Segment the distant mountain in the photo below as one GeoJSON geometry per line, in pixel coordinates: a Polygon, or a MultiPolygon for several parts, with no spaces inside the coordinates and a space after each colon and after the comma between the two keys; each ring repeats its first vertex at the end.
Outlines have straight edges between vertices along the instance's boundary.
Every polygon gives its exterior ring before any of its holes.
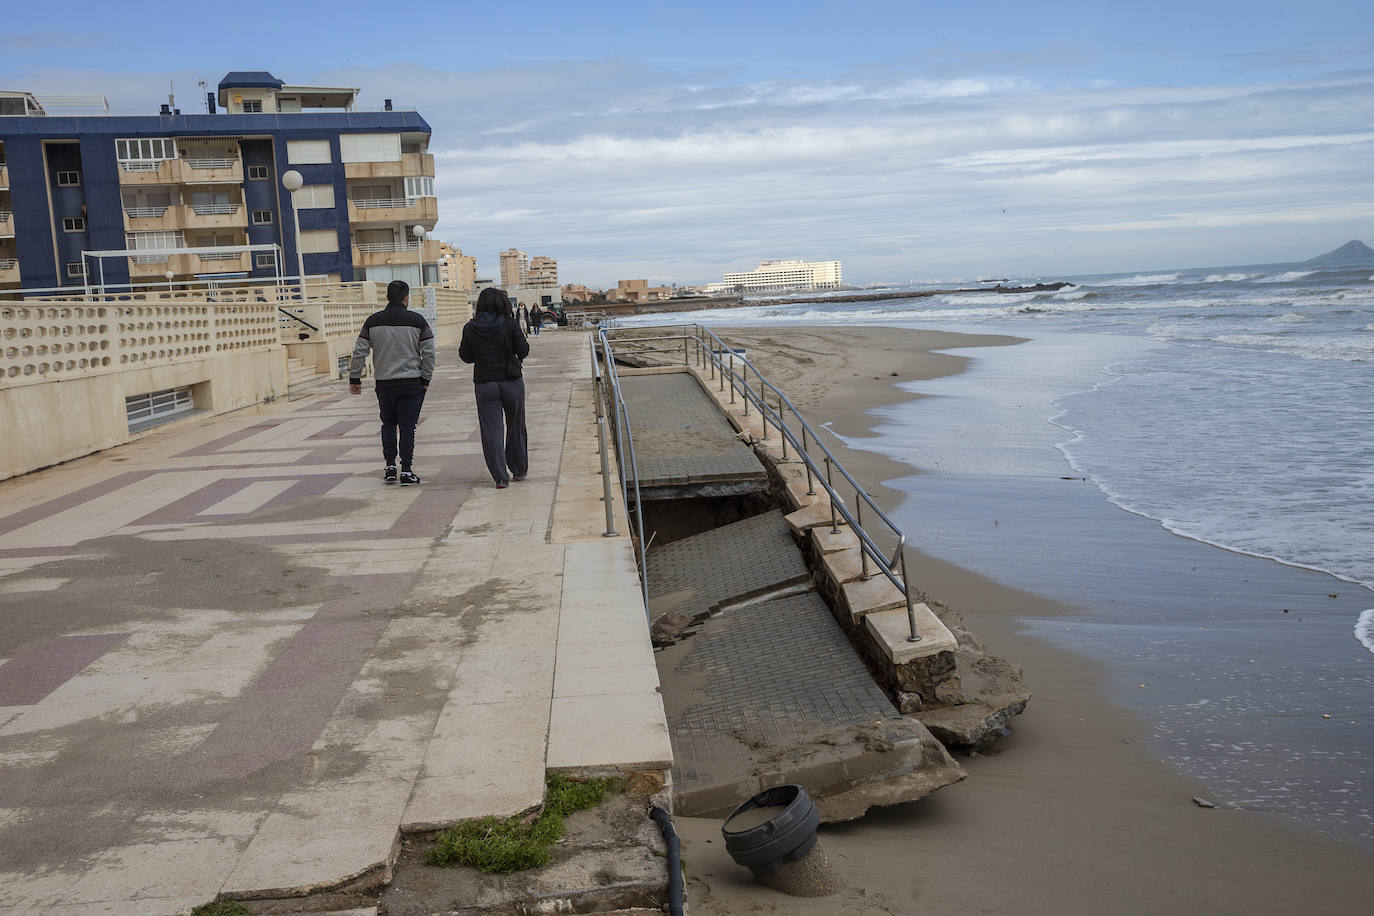
{"type": "Polygon", "coordinates": [[[1374,260],[1374,250],[1361,241],[1357,240],[1352,240],[1334,250],[1319,256],[1309,259],[1304,263],[1322,263],[1326,262],[1374,260]]]}

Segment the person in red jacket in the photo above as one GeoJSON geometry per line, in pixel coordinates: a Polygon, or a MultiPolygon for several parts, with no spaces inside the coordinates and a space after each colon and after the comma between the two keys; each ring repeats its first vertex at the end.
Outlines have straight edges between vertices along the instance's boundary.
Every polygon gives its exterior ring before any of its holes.
{"type": "Polygon", "coordinates": [[[473,376],[481,439],[486,464],[498,488],[506,488],[510,480],[523,481],[528,473],[528,446],[525,419],[525,391],[521,362],[529,354],[529,344],[513,314],[507,293],[490,286],[479,295],[474,318],[465,325],[459,350],[460,360],[473,365],[473,376]]]}

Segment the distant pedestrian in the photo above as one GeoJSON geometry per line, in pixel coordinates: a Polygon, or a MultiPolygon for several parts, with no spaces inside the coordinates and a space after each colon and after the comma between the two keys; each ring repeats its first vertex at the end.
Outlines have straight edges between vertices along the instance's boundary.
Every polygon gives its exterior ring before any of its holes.
{"type": "Polygon", "coordinates": [[[352,395],[361,395],[361,376],[369,349],[372,353],[373,372],[380,413],[385,483],[406,486],[422,483],[412,466],[416,429],[427,388],[431,380],[435,363],[435,342],[432,330],[421,314],[408,310],[409,284],[395,279],[387,286],[387,307],[366,318],[354,347],[349,370],[349,390],[352,395]],[[396,465],[399,452],[400,472],[396,465]]]}
{"type": "Polygon", "coordinates": [[[525,305],[520,304],[516,312],[516,316],[522,330],[527,334],[530,332],[530,314],[525,305]]]}
{"type": "Polygon", "coordinates": [[[529,354],[529,344],[513,314],[508,296],[500,289],[489,287],[482,291],[477,301],[475,317],[465,325],[459,350],[460,360],[474,365],[473,376],[481,439],[486,464],[498,488],[506,488],[510,480],[523,481],[528,474],[528,446],[525,419],[525,392],[521,362],[529,354]]]}
{"type": "Polygon", "coordinates": [[[545,314],[539,305],[534,304],[531,314],[531,325],[534,335],[539,335],[542,327],[542,321],[545,314]]]}

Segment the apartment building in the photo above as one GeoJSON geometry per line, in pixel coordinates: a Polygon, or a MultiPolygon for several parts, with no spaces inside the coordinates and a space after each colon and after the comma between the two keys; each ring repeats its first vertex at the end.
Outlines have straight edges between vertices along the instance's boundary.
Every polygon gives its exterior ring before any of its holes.
{"type": "Polygon", "coordinates": [[[432,230],[437,219],[433,156],[427,152],[431,128],[416,111],[358,109],[358,88],[292,86],[264,71],[234,71],[204,98],[205,113],[186,114],[168,105],[146,116],[111,115],[106,104],[80,116],[48,110],[30,93],[0,91],[0,288],[40,289],[91,284],[114,286],[149,282],[297,276],[298,252],[306,275],[342,280],[437,282],[439,249],[436,242],[419,243],[413,229],[432,230]],[[281,183],[288,170],[300,174],[304,185],[292,195],[281,183]]]}
{"type": "Polygon", "coordinates": [[[460,290],[471,292],[476,288],[476,258],[463,254],[462,250],[444,242],[438,242],[438,267],[439,285],[444,288],[460,290]]]}
{"type": "Polygon", "coordinates": [[[512,248],[501,252],[499,256],[501,285],[506,288],[521,287],[525,286],[529,267],[528,255],[523,251],[512,248]]]}
{"type": "Polygon", "coordinates": [[[607,290],[607,298],[617,301],[642,302],[661,300],[672,298],[673,288],[669,286],[661,286],[649,287],[646,279],[618,280],[616,290],[607,290]]]}
{"type": "Polygon", "coordinates": [[[842,271],[840,261],[809,262],[798,260],[765,260],[758,267],[748,272],[726,273],[722,283],[709,284],[705,289],[709,293],[731,292],[740,289],[746,292],[789,289],[796,290],[817,290],[838,288],[842,283],[842,271]]]}
{"type": "Polygon", "coordinates": [[[555,289],[559,288],[557,260],[542,256],[536,256],[530,260],[525,283],[527,287],[538,289],[555,289]]]}

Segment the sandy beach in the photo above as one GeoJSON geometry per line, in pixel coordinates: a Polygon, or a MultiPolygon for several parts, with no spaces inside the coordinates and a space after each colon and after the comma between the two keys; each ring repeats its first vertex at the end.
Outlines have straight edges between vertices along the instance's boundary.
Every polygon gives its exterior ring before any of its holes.
{"type": "MultiPolygon", "coordinates": [[[[846,889],[831,899],[794,899],[763,888],[727,857],[716,820],[678,819],[689,881],[689,902],[694,913],[926,913],[1099,914],[1288,913],[1300,908],[1332,913],[1365,912],[1374,888],[1374,853],[1359,844],[1341,842],[1272,815],[1227,808],[1205,809],[1192,802],[1209,788],[1174,772],[1148,746],[1149,726],[1140,716],[1107,700],[1107,673],[1100,664],[1026,633],[1021,618],[1072,615],[1076,610],[913,551],[912,577],[919,590],[957,611],[993,653],[1021,665],[1034,698],[1007,736],[989,754],[964,757],[969,779],[917,802],[871,812],[859,821],[822,828],[821,843],[844,877],[846,889]]],[[[1015,346],[1017,338],[872,328],[790,329],[718,329],[783,389],[814,426],[826,423],[848,438],[869,435],[868,409],[913,397],[894,384],[959,372],[968,360],[931,350],[950,347],[1015,346]]],[[[871,452],[840,447],[835,452],[877,499],[891,506],[901,499],[881,482],[918,471],[871,452]]],[[[1132,544],[1113,544],[1111,549],[1130,552],[1132,544]]],[[[1270,563],[1278,577],[1291,571],[1270,563]]]]}

